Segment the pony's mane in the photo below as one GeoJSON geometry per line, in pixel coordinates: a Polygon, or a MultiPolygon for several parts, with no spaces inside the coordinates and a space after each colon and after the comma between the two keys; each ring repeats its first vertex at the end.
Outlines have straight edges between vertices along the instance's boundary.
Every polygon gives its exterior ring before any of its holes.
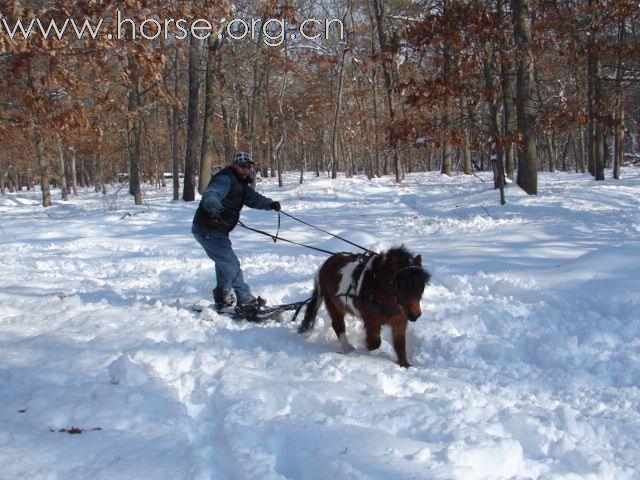
{"type": "Polygon", "coordinates": [[[389,258],[394,257],[398,258],[402,266],[408,266],[412,264],[414,256],[404,245],[400,245],[402,246],[392,248],[386,251],[385,255],[389,258]]]}

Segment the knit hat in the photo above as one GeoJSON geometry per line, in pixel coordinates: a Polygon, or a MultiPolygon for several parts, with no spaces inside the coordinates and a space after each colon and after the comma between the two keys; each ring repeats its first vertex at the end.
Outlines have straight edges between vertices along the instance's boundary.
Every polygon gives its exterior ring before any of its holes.
{"type": "Polygon", "coordinates": [[[233,163],[241,165],[244,165],[249,164],[254,165],[255,163],[253,162],[251,157],[249,153],[245,152],[239,152],[234,156],[233,163]]]}

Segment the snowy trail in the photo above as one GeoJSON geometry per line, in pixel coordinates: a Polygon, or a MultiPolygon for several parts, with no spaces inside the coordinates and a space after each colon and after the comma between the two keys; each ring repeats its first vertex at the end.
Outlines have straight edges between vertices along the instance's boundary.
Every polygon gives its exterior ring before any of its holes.
{"type": "MultiPolygon", "coordinates": [[[[409,327],[407,343],[412,369],[397,367],[387,331],[379,352],[366,352],[360,322],[350,321],[347,332],[358,351],[343,356],[323,310],[311,336],[299,336],[291,323],[257,325],[234,322],[207,309],[198,314],[175,304],[209,297],[213,279],[212,266],[188,231],[196,205],[170,201],[170,192],[146,191],[147,207],[134,207],[126,197],[106,199],[89,191],[68,203],[42,210],[34,193],[23,192],[0,198],[0,247],[3,251],[0,284],[0,454],[0,479],[118,478],[195,479],[455,478],[640,479],[640,281],[636,273],[640,250],[640,171],[629,167],[620,182],[595,183],[582,174],[540,174],[540,195],[530,198],[511,186],[507,190],[507,205],[500,207],[488,177],[451,179],[433,174],[413,174],[399,187],[389,179],[307,179],[301,187],[292,175],[283,189],[267,179],[258,188],[282,202],[284,210],[375,250],[403,243],[423,256],[434,277],[423,298],[423,318],[409,327]],[[84,430],[75,436],[65,432],[74,427],[84,430]]],[[[274,304],[305,299],[324,255],[237,229],[231,236],[253,290],[274,304]]],[[[336,240],[283,217],[280,235],[331,250],[352,249],[336,240]]],[[[259,229],[275,231],[276,214],[246,210],[242,220],[259,229]]]]}

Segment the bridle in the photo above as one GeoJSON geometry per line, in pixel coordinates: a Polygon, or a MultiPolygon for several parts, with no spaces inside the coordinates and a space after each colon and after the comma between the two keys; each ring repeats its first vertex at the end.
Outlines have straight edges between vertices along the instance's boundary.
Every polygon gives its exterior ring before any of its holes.
{"type": "Polygon", "coordinates": [[[421,266],[413,265],[409,265],[407,266],[401,267],[395,270],[393,274],[392,281],[391,281],[393,289],[394,295],[394,303],[399,304],[397,299],[398,295],[398,291],[397,276],[400,272],[408,270],[418,270],[423,271],[423,268],[421,266]]]}

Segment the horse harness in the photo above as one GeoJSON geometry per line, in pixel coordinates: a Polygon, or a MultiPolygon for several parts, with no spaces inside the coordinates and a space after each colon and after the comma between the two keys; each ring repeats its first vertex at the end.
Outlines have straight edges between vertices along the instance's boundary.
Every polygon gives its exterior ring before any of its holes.
{"type": "Polygon", "coordinates": [[[398,273],[405,270],[422,268],[414,265],[410,265],[401,267],[394,271],[391,283],[393,290],[395,307],[390,308],[379,302],[374,293],[367,296],[362,296],[357,294],[361,283],[367,270],[372,273],[374,285],[375,283],[375,274],[369,266],[375,257],[380,254],[370,251],[365,253],[358,255],[357,260],[358,264],[354,270],[352,276],[352,280],[348,288],[346,293],[335,295],[339,297],[345,297],[353,300],[357,300],[365,304],[374,312],[380,315],[389,315],[397,313],[400,309],[397,298],[398,294],[398,287],[396,279],[398,273]]]}

